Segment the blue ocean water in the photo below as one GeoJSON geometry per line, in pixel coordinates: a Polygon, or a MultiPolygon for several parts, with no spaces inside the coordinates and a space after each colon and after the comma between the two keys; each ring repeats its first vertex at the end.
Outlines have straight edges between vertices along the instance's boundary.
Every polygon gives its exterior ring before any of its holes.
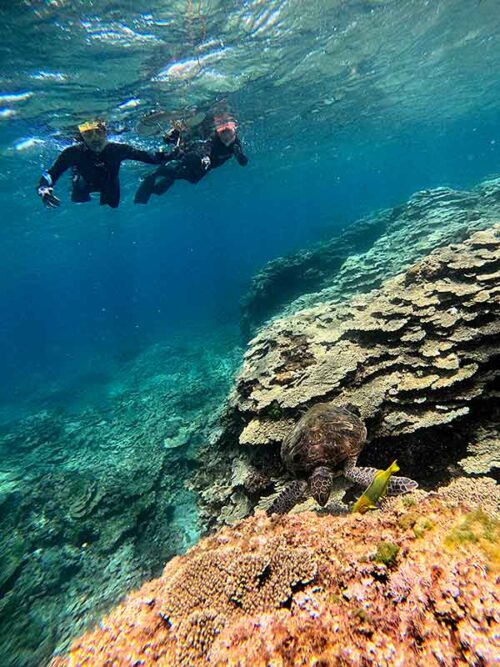
{"type": "Polygon", "coordinates": [[[0,396],[13,406],[28,393],[103,365],[109,359],[168,336],[169,332],[238,323],[239,300],[252,274],[270,259],[313,241],[327,228],[333,230],[374,209],[398,204],[418,189],[439,185],[465,188],[498,169],[499,13],[494,0],[415,2],[197,2],[145,3],[25,1],[2,5],[2,71],[0,79],[1,198],[3,207],[0,253],[1,363],[0,396]],[[69,203],[67,176],[57,186],[64,205],[56,212],[44,210],[34,191],[40,173],[71,140],[76,121],[102,114],[120,134],[116,139],[157,148],[161,140],[138,137],[136,123],[151,108],[174,110],[205,108],[223,98],[239,120],[241,137],[250,161],[244,170],[233,160],[194,187],[184,181],[143,209],[132,204],[134,188],[147,167],[132,163],[122,165],[122,203],[119,210],[69,203]]]}
{"type": "MultiPolygon", "coordinates": [[[[195,380],[209,376],[199,360],[203,346],[221,365],[227,348],[227,385],[220,383],[221,401],[242,353],[239,331],[240,301],[253,275],[268,261],[317,241],[371,211],[400,204],[417,190],[443,185],[465,189],[499,170],[500,52],[500,12],[497,0],[208,0],[149,1],[13,0],[0,4],[0,200],[2,207],[0,234],[0,422],[6,431],[14,421],[45,409],[81,412],[109,401],[116,378],[156,345],[169,346],[182,369],[188,357],[201,369],[195,380]],[[148,166],[128,162],[121,168],[122,200],[119,210],[99,206],[97,200],[78,206],[69,201],[69,176],[63,176],[55,189],[63,204],[57,211],[45,210],[35,192],[39,175],[71,141],[78,122],[98,116],[107,118],[112,138],[154,150],[162,144],[159,136],[142,136],[137,125],[151,109],[163,109],[175,115],[208,110],[221,103],[238,119],[240,136],[250,164],[243,169],[233,159],[195,185],[179,181],[167,194],[143,207],[133,205],[134,190],[148,166]]],[[[151,375],[163,372],[159,361],[151,375]]]]}

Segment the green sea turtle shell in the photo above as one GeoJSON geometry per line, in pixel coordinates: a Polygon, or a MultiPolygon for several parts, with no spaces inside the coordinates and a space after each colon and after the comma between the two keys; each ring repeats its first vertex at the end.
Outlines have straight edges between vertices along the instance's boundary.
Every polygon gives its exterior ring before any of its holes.
{"type": "Polygon", "coordinates": [[[367,433],[366,427],[360,418],[345,408],[334,406],[328,403],[322,403],[314,406],[307,411],[298,422],[295,427],[282,443],[281,452],[282,459],[287,468],[294,473],[311,473],[317,466],[327,466],[333,470],[340,467],[351,457],[357,457],[365,444],[367,433]]]}

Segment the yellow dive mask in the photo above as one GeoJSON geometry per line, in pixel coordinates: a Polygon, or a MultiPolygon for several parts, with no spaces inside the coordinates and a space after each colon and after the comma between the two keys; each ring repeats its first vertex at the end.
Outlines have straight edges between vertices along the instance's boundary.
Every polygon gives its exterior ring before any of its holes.
{"type": "Polygon", "coordinates": [[[105,125],[100,121],[89,121],[91,122],[86,122],[78,126],[78,131],[82,134],[90,132],[95,133],[105,133],[106,129],[105,125]]]}

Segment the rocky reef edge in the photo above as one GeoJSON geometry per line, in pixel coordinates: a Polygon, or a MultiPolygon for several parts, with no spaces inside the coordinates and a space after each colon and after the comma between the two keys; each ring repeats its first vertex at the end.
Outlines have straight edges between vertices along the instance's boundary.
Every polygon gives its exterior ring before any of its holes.
{"type": "Polygon", "coordinates": [[[494,643],[499,630],[498,575],[500,570],[499,525],[494,513],[499,500],[494,481],[461,479],[434,493],[419,492],[386,501],[383,510],[364,515],[337,516],[307,512],[268,519],[262,512],[230,528],[224,528],[167,564],[161,576],[133,593],[92,631],[74,642],[67,657],[54,659],[50,667],[114,665],[245,666],[410,665],[493,665],[497,652],[494,643]]]}

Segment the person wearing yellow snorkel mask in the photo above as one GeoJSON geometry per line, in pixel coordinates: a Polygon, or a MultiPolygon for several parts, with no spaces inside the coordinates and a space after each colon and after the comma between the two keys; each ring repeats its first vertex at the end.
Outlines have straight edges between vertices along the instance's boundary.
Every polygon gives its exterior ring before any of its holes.
{"type": "Polygon", "coordinates": [[[153,154],[126,144],[107,141],[107,132],[105,123],[99,120],[85,123],[79,126],[78,143],[70,146],[63,150],[53,165],[42,174],[37,191],[46,207],[53,208],[60,206],[60,200],[54,195],[53,188],[60,177],[67,169],[73,168],[71,201],[78,203],[90,201],[90,194],[94,192],[100,193],[100,204],[115,208],[119,205],[120,195],[119,172],[122,160],[132,160],[150,164],[160,164],[164,158],[162,153],[153,154]]]}

